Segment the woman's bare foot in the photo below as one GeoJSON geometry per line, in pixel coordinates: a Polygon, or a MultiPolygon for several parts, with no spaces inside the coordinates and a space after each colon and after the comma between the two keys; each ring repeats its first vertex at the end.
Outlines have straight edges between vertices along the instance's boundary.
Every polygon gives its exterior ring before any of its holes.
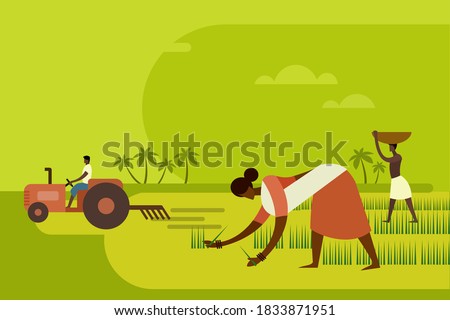
{"type": "Polygon", "coordinates": [[[416,219],[411,221],[409,222],[411,223],[418,223],[418,220],[416,219]]]}
{"type": "Polygon", "coordinates": [[[390,220],[383,220],[383,222],[390,223],[390,220]]]}
{"type": "Polygon", "coordinates": [[[300,268],[317,268],[318,266],[319,265],[315,263],[311,263],[311,264],[299,267],[300,268]]]}
{"type": "Polygon", "coordinates": [[[363,270],[368,270],[373,269],[380,268],[380,265],[378,264],[372,264],[362,269],[363,270]]]}

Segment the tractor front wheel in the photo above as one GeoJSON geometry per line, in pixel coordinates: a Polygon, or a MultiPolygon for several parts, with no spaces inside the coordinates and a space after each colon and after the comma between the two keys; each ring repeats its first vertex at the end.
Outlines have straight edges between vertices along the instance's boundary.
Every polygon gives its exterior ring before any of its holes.
{"type": "Polygon", "coordinates": [[[31,204],[28,209],[28,215],[31,220],[37,223],[42,222],[48,217],[48,209],[46,205],[44,203],[40,202],[36,202],[32,204],[31,204]]]}
{"type": "Polygon", "coordinates": [[[127,217],[129,210],[129,199],[123,189],[116,185],[111,183],[101,183],[88,190],[83,202],[83,209],[86,219],[94,226],[101,229],[111,229],[116,227],[123,223],[123,222],[127,217]]]}

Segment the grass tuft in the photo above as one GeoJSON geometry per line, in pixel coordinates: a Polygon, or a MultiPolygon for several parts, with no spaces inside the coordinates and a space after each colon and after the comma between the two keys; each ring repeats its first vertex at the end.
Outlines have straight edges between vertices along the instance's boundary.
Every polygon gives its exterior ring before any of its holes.
{"type": "MultiPolygon", "coordinates": [[[[272,237],[273,231],[271,224],[266,226],[263,226],[254,233],[253,234],[253,245],[254,249],[263,249],[266,247],[272,237]]],[[[284,247],[284,237],[283,235],[277,243],[275,248],[278,249],[283,249],[284,247]]]]}
{"type": "Polygon", "coordinates": [[[206,245],[204,244],[205,236],[205,229],[203,228],[192,228],[191,231],[191,249],[202,249],[206,248],[206,245]]]}
{"type": "Polygon", "coordinates": [[[391,222],[386,224],[383,220],[387,218],[387,211],[376,210],[376,211],[369,212],[368,217],[369,223],[371,226],[374,234],[450,234],[450,215],[449,211],[436,211],[432,210],[428,211],[422,211],[416,210],[416,214],[419,221],[418,223],[411,223],[409,222],[412,218],[409,210],[401,211],[395,210],[392,215],[391,222]]]}

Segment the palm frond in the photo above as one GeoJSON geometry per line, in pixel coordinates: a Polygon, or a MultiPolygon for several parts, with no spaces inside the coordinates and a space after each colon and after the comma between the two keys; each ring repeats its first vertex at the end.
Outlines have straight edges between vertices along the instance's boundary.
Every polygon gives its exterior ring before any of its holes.
{"type": "Polygon", "coordinates": [[[119,165],[122,161],[121,157],[119,155],[116,159],[116,160],[113,165],[114,167],[119,165]]]}
{"type": "Polygon", "coordinates": [[[185,165],[185,161],[183,161],[179,158],[175,158],[174,160],[175,164],[179,167],[181,167],[185,165]]]}
{"type": "Polygon", "coordinates": [[[189,158],[189,162],[194,166],[197,167],[199,166],[199,162],[194,158],[189,158]]]}
{"type": "Polygon", "coordinates": [[[360,157],[359,159],[358,157],[353,163],[355,169],[358,169],[359,165],[361,161],[360,157]]]}
{"type": "Polygon", "coordinates": [[[128,167],[133,168],[133,165],[130,159],[129,158],[125,160],[124,159],[124,163],[125,167],[128,167]]]}
{"type": "Polygon", "coordinates": [[[371,157],[367,156],[363,156],[362,159],[367,162],[372,163],[373,163],[373,159],[371,157]]]}

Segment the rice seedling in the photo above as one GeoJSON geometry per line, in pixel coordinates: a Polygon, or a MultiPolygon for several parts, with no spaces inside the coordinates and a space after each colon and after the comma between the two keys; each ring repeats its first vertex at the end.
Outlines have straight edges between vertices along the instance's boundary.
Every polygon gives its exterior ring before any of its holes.
{"type": "Polygon", "coordinates": [[[191,249],[202,249],[206,248],[206,245],[204,244],[205,236],[205,229],[203,228],[192,228],[191,231],[191,249]]]}
{"type": "Polygon", "coordinates": [[[421,265],[450,265],[450,243],[440,242],[433,242],[431,243],[429,242],[425,244],[423,242],[421,245],[421,265]]]}
{"type": "Polygon", "coordinates": [[[218,239],[218,238],[225,230],[227,227],[226,225],[226,227],[222,229],[219,233],[220,234],[217,234],[215,238],[212,240],[211,241],[209,245],[206,246],[209,247],[218,239]]]}
{"type": "MultiPolygon", "coordinates": [[[[247,257],[249,259],[251,259],[250,255],[241,247],[241,249],[247,257]]],[[[252,260],[249,261],[255,266],[258,265],[252,260]]]]}
{"type": "Polygon", "coordinates": [[[310,210],[311,208],[312,198],[310,198],[308,199],[302,203],[297,207],[293,210],[310,210]]]}
{"type": "MultiPolygon", "coordinates": [[[[409,266],[422,265],[427,266],[450,265],[450,244],[439,235],[450,235],[450,198],[448,193],[441,193],[415,194],[413,200],[419,223],[410,223],[411,215],[404,201],[397,201],[390,223],[383,222],[387,215],[389,200],[389,194],[362,194],[362,201],[366,211],[380,264],[388,266],[409,266]]],[[[349,241],[329,239],[323,243],[321,261],[322,265],[367,265],[371,263],[370,259],[365,250],[358,240],[349,241]]],[[[292,213],[294,216],[276,246],[277,249],[311,249],[311,232],[309,222],[311,199],[309,199],[294,210],[302,210],[303,212],[292,213]],[[284,247],[284,236],[288,242],[284,247]]],[[[271,238],[274,227],[273,221],[270,221],[253,234],[253,249],[262,249],[266,247],[271,238]]],[[[200,227],[191,229],[191,249],[205,249],[205,229],[200,227]]]]}
{"type": "MultiPolygon", "coordinates": [[[[450,265],[450,243],[445,241],[440,241],[432,239],[424,241],[409,237],[396,237],[377,239],[375,246],[379,260],[381,265],[450,265]]],[[[367,265],[372,262],[365,250],[357,240],[351,241],[329,239],[323,244],[321,256],[322,265],[367,265]]],[[[289,231],[289,249],[311,249],[310,230],[304,226],[300,227],[291,227],[289,231]]],[[[255,249],[263,249],[269,241],[272,234],[273,227],[269,226],[260,230],[254,234],[253,243],[255,249]]],[[[205,237],[205,232],[204,228],[193,228],[191,231],[191,249],[203,249],[207,247],[204,243],[205,237]]],[[[276,248],[280,249],[284,248],[283,238],[281,238],[276,248]]],[[[394,225],[393,229],[397,229],[394,225]]]]}
{"type": "MultiPolygon", "coordinates": [[[[445,192],[434,192],[430,194],[425,193],[425,194],[420,193],[413,195],[413,204],[416,211],[446,211],[450,210],[450,198],[449,193],[445,192]]],[[[361,199],[366,210],[387,210],[389,207],[389,195],[385,193],[380,193],[372,194],[369,193],[365,194],[361,194],[361,199]]],[[[397,201],[395,205],[395,210],[408,210],[408,208],[405,201],[397,201]]]]}
{"type": "Polygon", "coordinates": [[[322,249],[321,256],[323,265],[351,265],[353,260],[352,253],[352,244],[347,241],[341,241],[339,242],[336,241],[332,242],[323,244],[322,249]]]}
{"type": "MultiPolygon", "coordinates": [[[[415,243],[393,243],[388,241],[384,243],[379,243],[376,247],[377,254],[379,261],[380,265],[417,265],[417,247],[415,243]]],[[[356,265],[365,265],[371,263],[370,259],[366,251],[362,246],[358,246],[356,254],[356,265]]]]}
{"type": "MultiPolygon", "coordinates": [[[[254,233],[253,234],[253,245],[254,249],[262,249],[266,247],[270,240],[273,232],[273,229],[271,225],[269,225],[264,227],[264,226],[259,229],[254,233]]],[[[280,249],[284,248],[284,239],[283,235],[277,243],[275,248],[280,249]]]]}
{"type": "Polygon", "coordinates": [[[296,226],[294,230],[291,226],[289,233],[289,249],[310,249],[311,247],[311,232],[309,228],[310,227],[302,226],[300,227],[296,226]]]}
{"type": "Polygon", "coordinates": [[[411,217],[409,210],[398,212],[400,211],[394,211],[390,223],[385,223],[382,221],[386,218],[387,212],[378,210],[369,212],[368,217],[369,223],[374,234],[450,234],[450,213],[447,211],[416,211],[419,222],[414,224],[410,223],[411,217]]]}
{"type": "MultiPolygon", "coordinates": [[[[450,210],[450,197],[449,193],[443,192],[435,192],[431,193],[422,193],[414,194],[413,199],[413,204],[416,211],[446,211],[450,210]]],[[[361,198],[363,205],[366,210],[387,210],[389,206],[389,194],[385,193],[362,193],[361,198]]],[[[298,206],[295,210],[311,210],[312,197],[298,206]]],[[[395,210],[408,210],[405,201],[396,201],[395,210]]]]}

